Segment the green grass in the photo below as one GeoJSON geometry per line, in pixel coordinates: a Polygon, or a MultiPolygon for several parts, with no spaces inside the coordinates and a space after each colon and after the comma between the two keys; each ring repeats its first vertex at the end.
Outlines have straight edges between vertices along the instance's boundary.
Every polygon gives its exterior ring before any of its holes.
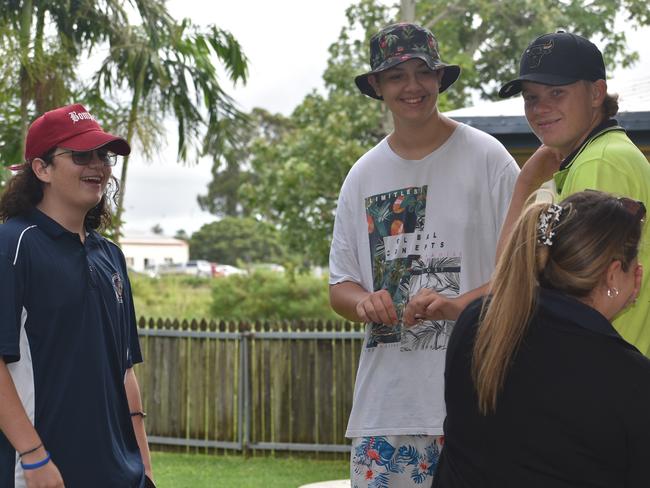
{"type": "Polygon", "coordinates": [[[166,275],[156,279],[135,273],[130,273],[129,276],[132,287],[136,314],[138,318],[142,316],[149,318],[196,319],[208,318],[211,316],[210,309],[212,280],[208,278],[202,278],[187,276],[166,275]]]}
{"type": "Polygon", "coordinates": [[[130,272],[129,277],[131,282],[136,313],[137,317],[189,320],[195,319],[256,320],[266,320],[329,319],[336,320],[340,318],[331,308],[329,304],[327,279],[304,275],[290,276],[270,271],[259,270],[250,275],[234,276],[213,279],[179,275],[163,275],[157,278],[152,278],[139,273],[130,272]]]}
{"type": "Polygon", "coordinates": [[[157,488],[295,488],[304,484],[321,481],[349,478],[349,462],[345,460],[316,460],[293,458],[253,457],[192,454],[153,452],[152,459],[157,488]]]}

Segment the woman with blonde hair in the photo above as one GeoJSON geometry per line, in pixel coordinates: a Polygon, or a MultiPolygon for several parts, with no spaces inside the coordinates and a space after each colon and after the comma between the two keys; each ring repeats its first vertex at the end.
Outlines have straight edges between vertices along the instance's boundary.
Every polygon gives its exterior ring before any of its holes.
{"type": "Polygon", "coordinates": [[[448,345],[445,376],[447,415],[444,426],[445,443],[433,487],[565,488],[574,487],[650,487],[650,361],[616,332],[610,321],[637,298],[642,272],[637,256],[645,210],[643,203],[591,190],[574,194],[559,204],[538,203],[530,205],[520,218],[497,265],[488,298],[472,303],[458,319],[448,345]]]}

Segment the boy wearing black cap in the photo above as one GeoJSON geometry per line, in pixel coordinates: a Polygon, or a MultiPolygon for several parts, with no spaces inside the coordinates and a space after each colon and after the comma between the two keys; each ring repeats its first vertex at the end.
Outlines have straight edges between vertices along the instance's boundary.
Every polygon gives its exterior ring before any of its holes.
{"type": "MultiPolygon", "coordinates": [[[[617,96],[607,93],[606,72],[602,55],[595,45],[581,36],[561,31],[541,36],[531,42],[522,55],[520,66],[520,76],[504,85],[498,93],[503,99],[522,92],[528,124],[543,144],[525,165],[517,181],[502,240],[520,213],[525,201],[543,182],[553,178],[560,200],[573,193],[587,189],[601,190],[643,202],[647,207],[650,203],[650,165],[642,153],[632,142],[614,118],[618,110],[617,96]]],[[[619,315],[613,323],[619,333],[643,353],[650,358],[650,285],[647,271],[643,277],[641,291],[636,303],[619,315]]],[[[650,247],[641,244],[638,259],[643,266],[650,270],[650,247]]],[[[650,226],[645,225],[642,242],[648,243],[650,226]]]]}
{"type": "Polygon", "coordinates": [[[353,488],[378,485],[394,487],[425,486],[431,481],[442,445],[442,423],[444,418],[443,377],[445,350],[453,322],[466,303],[481,292],[476,289],[488,280],[493,269],[496,243],[518,169],[513,159],[494,138],[442,115],[437,111],[437,96],[457,79],[461,68],[441,62],[436,39],[430,31],[414,24],[395,24],[382,29],[370,40],[371,70],[355,79],[360,91],[371,98],[383,100],[393,116],[394,131],[353,165],[340,191],[330,256],[330,297],[333,308],[345,318],[368,323],[356,381],[354,399],[346,436],[352,438],[351,473],[353,488]]]}
{"type": "Polygon", "coordinates": [[[125,139],[106,133],[81,104],[54,109],[35,120],[28,130],[25,148],[26,163],[13,168],[17,170],[0,199],[0,343],[0,487],[9,488],[44,486],[50,487],[143,488],[151,474],[151,464],[144,426],[141,400],[133,365],[142,361],[131,294],[124,257],[119,248],[95,231],[110,222],[110,199],[113,195],[111,169],[119,155],[129,155],[130,147],[125,139]]]}

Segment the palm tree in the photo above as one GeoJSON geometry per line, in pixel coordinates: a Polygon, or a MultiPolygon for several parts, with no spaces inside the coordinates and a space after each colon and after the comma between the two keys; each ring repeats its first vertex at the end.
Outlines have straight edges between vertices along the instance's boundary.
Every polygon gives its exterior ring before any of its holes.
{"type": "MultiPolygon", "coordinates": [[[[234,102],[222,88],[217,75],[216,59],[220,60],[230,80],[246,82],[247,62],[239,44],[231,34],[212,25],[205,31],[200,31],[186,19],[177,24],[169,18],[154,26],[126,26],[113,37],[109,52],[93,80],[93,91],[98,99],[104,92],[118,97],[126,91],[129,95],[125,119],[127,141],[133,141],[136,136],[147,155],[156,146],[156,138],[150,131],[160,132],[163,120],[171,115],[176,121],[179,141],[177,151],[179,159],[187,161],[189,147],[198,147],[197,156],[202,152],[204,139],[227,136],[228,126],[222,120],[242,117],[234,102]]],[[[121,225],[129,159],[125,157],[120,178],[121,190],[117,204],[114,235],[118,236],[121,225]]]]}
{"type": "Polygon", "coordinates": [[[0,120],[0,154],[7,162],[17,162],[22,156],[22,149],[29,121],[36,115],[71,101],[77,84],[75,73],[82,53],[89,54],[98,46],[111,39],[115,31],[114,26],[129,25],[125,4],[130,4],[137,10],[145,25],[155,25],[168,15],[163,0],[77,0],[73,2],[57,0],[0,0],[0,51],[5,66],[10,66],[13,72],[11,89],[1,93],[0,103],[16,106],[18,110],[8,113],[12,118],[0,120]],[[18,128],[17,143],[4,138],[13,133],[12,126],[18,128]]]}
{"type": "MultiPolygon", "coordinates": [[[[0,54],[4,57],[2,72],[10,75],[0,83],[0,156],[6,162],[13,163],[21,160],[27,127],[33,116],[81,97],[101,118],[107,127],[123,126],[129,140],[138,139],[146,153],[150,153],[162,133],[162,121],[171,115],[177,122],[179,138],[178,153],[180,159],[187,160],[189,147],[198,147],[200,153],[209,140],[211,149],[223,146],[222,140],[232,132],[225,120],[242,117],[232,100],[222,89],[217,78],[215,61],[220,61],[230,80],[245,82],[247,74],[245,58],[237,41],[228,33],[214,26],[200,32],[187,20],[177,23],[170,16],[163,0],[75,0],[73,7],[68,0],[0,0],[0,54]],[[108,43],[110,50],[89,89],[75,77],[81,54],[88,55],[108,43]],[[125,8],[128,4],[136,9],[142,21],[140,26],[130,25],[125,8]],[[129,94],[126,109],[122,111],[125,92],[129,94]]],[[[128,165],[128,158],[122,169],[122,190],[117,210],[116,229],[119,234],[128,165]]]]}

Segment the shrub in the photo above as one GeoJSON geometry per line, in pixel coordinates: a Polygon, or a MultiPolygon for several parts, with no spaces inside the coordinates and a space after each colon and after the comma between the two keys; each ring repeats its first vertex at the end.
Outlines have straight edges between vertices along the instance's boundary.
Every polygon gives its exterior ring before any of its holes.
{"type": "Polygon", "coordinates": [[[212,289],[212,303],[210,309],[212,316],[228,320],[273,320],[320,319],[335,319],[339,317],[330,309],[329,303],[327,279],[304,275],[293,276],[266,270],[258,270],[246,275],[235,275],[215,280],[212,289]]]}
{"type": "Polygon", "coordinates": [[[191,276],[184,276],[166,275],[159,278],[151,278],[142,274],[130,272],[129,277],[131,282],[134,299],[136,317],[144,316],[148,318],[155,318],[201,319],[210,317],[210,307],[211,279],[191,276]]]}

